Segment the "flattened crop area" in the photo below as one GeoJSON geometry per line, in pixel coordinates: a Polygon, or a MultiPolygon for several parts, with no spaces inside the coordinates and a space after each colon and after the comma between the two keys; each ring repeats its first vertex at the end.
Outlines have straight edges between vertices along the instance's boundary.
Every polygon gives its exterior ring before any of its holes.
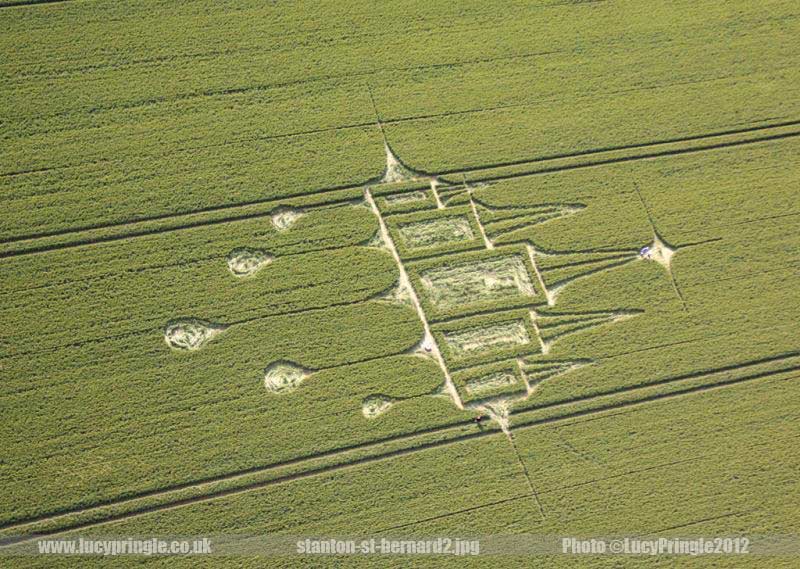
{"type": "Polygon", "coordinates": [[[23,546],[37,535],[206,535],[219,534],[352,535],[381,532],[429,537],[444,533],[553,535],[799,532],[800,515],[780,497],[796,494],[800,413],[800,286],[800,70],[800,11],[794,2],[584,2],[386,4],[349,2],[346,15],[333,7],[210,2],[0,2],[1,75],[0,236],[0,470],[2,547],[23,546]]]}

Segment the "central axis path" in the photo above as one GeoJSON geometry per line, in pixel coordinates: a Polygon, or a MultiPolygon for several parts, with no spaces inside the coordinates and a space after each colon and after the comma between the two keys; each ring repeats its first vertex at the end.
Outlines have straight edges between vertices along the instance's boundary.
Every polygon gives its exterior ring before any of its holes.
{"type": "Polygon", "coordinates": [[[429,323],[415,290],[411,283],[406,270],[393,241],[386,224],[371,194],[370,189],[366,188],[364,193],[365,199],[378,221],[382,238],[394,259],[400,274],[400,288],[408,290],[413,305],[423,325],[425,335],[423,344],[431,348],[431,352],[437,361],[444,375],[446,388],[454,403],[460,410],[465,408],[453,382],[436,340],[431,331],[429,323]]]}

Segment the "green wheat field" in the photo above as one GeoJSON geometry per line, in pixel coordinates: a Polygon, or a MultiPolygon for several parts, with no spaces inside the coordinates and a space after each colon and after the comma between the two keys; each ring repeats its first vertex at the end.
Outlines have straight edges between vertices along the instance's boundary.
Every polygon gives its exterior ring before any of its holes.
{"type": "Polygon", "coordinates": [[[624,0],[271,2],[235,0],[5,0],[0,8],[0,565],[11,567],[141,566],[220,567],[800,567],[800,4],[791,0],[624,0]],[[760,537],[797,535],[795,554],[673,556],[526,554],[447,556],[249,554],[179,557],[32,555],[38,537],[115,536],[395,537],[409,539],[547,536],[760,537]]]}

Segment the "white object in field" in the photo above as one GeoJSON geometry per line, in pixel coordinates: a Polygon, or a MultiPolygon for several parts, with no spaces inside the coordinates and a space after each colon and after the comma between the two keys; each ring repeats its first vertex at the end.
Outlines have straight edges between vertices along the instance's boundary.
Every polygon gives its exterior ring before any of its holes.
{"type": "Polygon", "coordinates": [[[654,261],[662,265],[668,270],[670,269],[671,260],[676,251],[665,243],[655,234],[652,244],[641,249],[639,254],[641,258],[654,261]]]}

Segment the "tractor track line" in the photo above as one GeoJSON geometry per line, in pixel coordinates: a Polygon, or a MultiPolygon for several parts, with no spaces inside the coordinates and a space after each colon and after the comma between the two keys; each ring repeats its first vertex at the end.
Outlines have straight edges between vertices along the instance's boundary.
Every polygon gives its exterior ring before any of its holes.
{"type": "MultiPolygon", "coordinates": [[[[385,67],[352,72],[328,75],[320,75],[298,79],[291,79],[274,83],[265,83],[246,86],[181,93],[170,96],[163,96],[137,100],[121,104],[101,106],[96,109],[102,112],[136,109],[162,104],[168,104],[205,98],[263,92],[287,88],[307,86],[317,83],[332,83],[336,86],[353,85],[354,80],[390,73],[422,71],[432,69],[447,69],[507,61],[523,60],[560,54],[566,51],[562,49],[515,54],[485,58],[476,58],[460,61],[448,61],[423,65],[413,65],[401,67],[385,67]]],[[[45,115],[38,115],[37,118],[56,119],[80,113],[80,109],[76,111],[68,111],[45,115]]],[[[516,106],[525,106],[555,100],[551,98],[544,101],[514,103],[497,106],[498,109],[516,106]]],[[[711,82],[732,78],[738,75],[726,75],[687,83],[711,82]]],[[[672,83],[665,85],[650,86],[632,90],[645,90],[683,84],[685,83],[672,83]]],[[[74,0],[39,0],[38,3],[65,2],[74,0]]],[[[400,122],[414,119],[417,117],[399,117],[393,120],[400,122]]],[[[289,51],[297,46],[290,46],[284,49],[273,49],[267,51],[289,51]]],[[[484,108],[466,110],[463,112],[482,112],[484,108]]],[[[198,59],[187,54],[183,59],[198,59]]],[[[109,64],[91,68],[108,68],[109,64]]],[[[0,9],[17,5],[4,6],[0,5],[0,9]]],[[[26,75],[37,79],[41,76],[26,75]]],[[[611,90],[610,95],[620,93],[611,90]]],[[[23,66],[33,64],[27,61],[23,66]]],[[[85,73],[82,69],[76,73],[85,73]]],[[[386,34],[375,34],[379,37],[386,34]]],[[[37,0],[29,0],[36,4],[37,0]]]]}
{"type": "MultiPolygon", "coordinates": [[[[160,324],[155,324],[154,326],[126,331],[111,335],[92,338],[85,340],[51,346],[46,348],[0,355],[0,362],[6,359],[16,359],[22,357],[27,357],[56,352],[67,349],[78,349],[84,346],[152,334],[156,332],[163,334],[164,324],[162,319],[160,324]]],[[[311,314],[348,307],[358,307],[373,302],[380,302],[375,294],[358,300],[347,300],[328,304],[259,315],[240,319],[227,321],[223,323],[226,327],[241,326],[268,319],[311,314]]],[[[397,353],[373,357],[337,365],[313,369],[313,372],[362,363],[373,360],[404,353],[402,351],[397,353]]]]}
{"type": "MultiPolygon", "coordinates": [[[[651,152],[643,154],[610,158],[546,168],[519,173],[491,175],[473,179],[472,182],[492,182],[568,171],[652,159],[699,153],[728,148],[778,140],[794,138],[800,136],[800,131],[763,136],[744,140],[715,143],[693,147],[651,152]]],[[[472,169],[472,171],[477,171],[512,166],[516,164],[500,164],[495,166],[488,166],[472,169]]],[[[465,171],[458,170],[440,174],[442,176],[451,176],[465,171]]],[[[646,147],[648,148],[665,143],[657,143],[646,147]]],[[[522,162],[522,166],[529,162],[522,162]]]]}
{"type": "MultiPolygon", "coordinates": [[[[41,535],[49,535],[106,524],[154,512],[166,510],[256,490],[275,485],[411,454],[416,452],[492,435],[504,434],[500,430],[463,433],[450,438],[431,441],[414,446],[359,458],[352,461],[319,467],[241,486],[145,507],[117,514],[98,520],[91,520],[4,541],[0,540],[0,546],[26,541],[41,535]]],[[[1,525],[0,530],[14,529],[137,501],[144,498],[168,495],[180,490],[228,481],[281,468],[377,447],[389,443],[412,440],[424,434],[440,434],[470,426],[472,421],[468,420],[440,427],[433,427],[422,431],[386,438],[381,440],[330,451],[309,457],[300,457],[271,465],[247,470],[140,494],[124,499],[1,525]]],[[[669,392],[652,394],[632,401],[614,402],[605,405],[543,418],[512,426],[519,430],[554,424],[625,408],[636,407],[657,401],[673,399],[688,395],[712,391],[770,377],[778,374],[800,371],[800,363],[783,367],[669,392]]],[[[626,393],[641,391],[664,385],[746,368],[753,366],[798,357],[798,352],[699,372],[694,372],[645,385],[623,388],[599,394],[522,410],[511,415],[519,417],[547,409],[555,409],[626,393]]],[[[796,375],[785,379],[796,379],[796,375]]]]}
{"type": "Polygon", "coordinates": [[[20,7],[27,7],[40,5],[61,3],[70,2],[74,0],[24,0],[26,1],[8,3],[4,2],[0,2],[0,9],[20,7]]]}
{"type": "Polygon", "coordinates": [[[751,508],[751,509],[735,511],[705,518],[700,519],[673,526],[663,528],[647,533],[650,535],[655,535],[689,527],[715,520],[738,516],[759,511],[759,508],[751,508]]]}
{"type": "MultiPolygon", "coordinates": [[[[442,520],[453,516],[476,511],[486,508],[524,500],[530,498],[530,494],[523,494],[454,511],[427,518],[390,527],[381,529],[376,533],[381,533],[399,530],[425,523],[442,520]]],[[[639,469],[632,470],[617,474],[576,484],[561,486],[540,491],[539,494],[543,495],[566,490],[578,487],[615,479],[668,467],[697,461],[699,458],[690,458],[651,466],[639,469]]]]}
{"type": "MultiPolygon", "coordinates": [[[[26,292],[49,289],[83,283],[89,283],[100,282],[112,278],[127,277],[171,269],[191,267],[217,261],[221,263],[226,263],[226,254],[214,254],[205,256],[195,257],[185,261],[146,265],[115,271],[101,273],[83,278],[77,278],[67,279],[46,284],[21,288],[14,288],[0,289],[0,297],[17,294],[22,291],[26,292]]],[[[293,250],[302,245],[299,241],[283,247],[293,252],[280,253],[281,249],[272,251],[276,259],[282,259],[309,254],[331,252],[348,248],[366,247],[365,241],[353,241],[335,245],[316,246],[316,248],[293,250]]],[[[331,241],[327,237],[307,242],[313,244],[320,242],[331,241]]]]}
{"type": "MultiPolygon", "coordinates": [[[[575,152],[549,155],[533,159],[525,159],[472,167],[462,168],[439,172],[438,176],[454,175],[463,173],[478,172],[482,170],[505,167],[521,166],[564,159],[575,158],[610,152],[617,152],[627,150],[645,149],[660,146],[689,142],[700,141],[728,136],[768,131],[780,128],[800,126],[800,120],[790,120],[766,125],[716,131],[709,133],[670,138],[648,142],[623,145],[601,147],[575,152]]],[[[746,144],[759,141],[758,139],[749,139],[740,141],[733,141],[728,144],[746,144]]],[[[486,181],[483,179],[476,179],[475,181],[486,181]]],[[[454,186],[457,182],[451,182],[454,186]]]]}
{"type": "MultiPolygon", "coordinates": [[[[399,70],[387,68],[337,76],[323,76],[316,78],[297,80],[280,83],[185,94],[101,107],[98,111],[105,112],[134,109],[201,98],[209,98],[300,86],[312,83],[333,83],[334,88],[341,87],[350,80],[399,70]]],[[[385,120],[384,124],[399,124],[407,122],[430,120],[468,114],[481,114],[517,108],[532,107],[564,100],[560,97],[548,97],[543,99],[525,100],[518,102],[408,116],[401,115],[385,120]]],[[[202,145],[198,147],[180,147],[169,153],[179,153],[196,149],[246,143],[354,128],[361,126],[375,126],[374,123],[350,123],[307,131],[297,131],[270,135],[241,137],[225,143],[202,145]]],[[[457,62],[400,68],[399,71],[412,71],[431,68],[449,68],[523,59],[561,54],[565,50],[556,50],[457,62]]],[[[604,92],[603,96],[612,96],[630,93],[743,78],[750,75],[729,74],[705,79],[670,82],[604,92]]],[[[41,171],[76,168],[91,164],[121,161],[117,159],[103,159],[97,161],[66,164],[45,168],[0,173],[0,177],[22,175],[41,171]]],[[[39,115],[39,119],[56,119],[81,113],[79,109],[50,115],[39,115]]],[[[71,131],[81,129],[70,127],[55,132],[71,131]]],[[[134,155],[139,158],[149,156],[146,152],[134,155]]],[[[34,136],[54,131],[35,131],[34,136]]],[[[589,99],[595,96],[582,96],[578,100],[589,99]]],[[[109,66],[91,66],[92,70],[109,66]]],[[[180,59],[194,59],[190,56],[181,56],[180,59]]],[[[779,123],[775,126],[786,126],[787,123],[779,123]]],[[[52,76],[48,71],[43,76],[52,76]]],[[[766,120],[783,117],[770,117],[766,120]]]]}
{"type": "MultiPolygon", "coordinates": [[[[59,237],[106,229],[123,228],[139,224],[163,221],[244,208],[274,203],[276,208],[288,200],[317,196],[340,191],[356,191],[363,192],[363,184],[346,184],[323,188],[307,192],[298,192],[275,198],[266,198],[233,204],[222,204],[185,212],[160,214],[152,216],[137,218],[122,222],[110,222],[52,231],[41,232],[22,236],[5,238],[0,240],[0,245],[7,245],[25,241],[31,241],[51,237],[59,237]]],[[[198,224],[192,223],[165,229],[169,230],[190,228],[199,225],[211,225],[222,222],[219,220],[203,220],[198,224]]],[[[352,201],[354,197],[350,197],[337,200],[326,201],[313,205],[317,207],[352,201]]],[[[243,219],[268,215],[267,211],[249,214],[245,214],[222,221],[243,219]]],[[[161,228],[157,232],[165,230],[161,228]]]]}
{"type": "MultiPolygon", "coordinates": [[[[149,513],[177,508],[183,506],[260,489],[276,484],[289,482],[372,463],[413,453],[420,450],[442,446],[442,442],[457,442],[492,435],[501,431],[476,431],[443,441],[435,441],[414,446],[359,458],[348,462],[319,467],[237,487],[181,499],[161,504],[156,504],[117,514],[98,520],[91,520],[35,534],[36,535],[49,535],[97,525],[101,525],[149,513]]],[[[0,527],[1,531],[53,520],[139,500],[143,498],[167,495],[177,490],[208,484],[233,480],[241,477],[329,456],[335,456],[343,452],[350,452],[365,449],[392,441],[419,436],[420,431],[411,436],[388,438],[381,441],[354,446],[349,450],[328,451],[314,456],[291,460],[263,468],[258,468],[233,475],[223,475],[211,481],[198,484],[187,484],[165,490],[161,490],[115,502],[111,502],[50,516],[46,516],[0,527]]],[[[19,540],[6,540],[0,537],[0,547],[19,540]]],[[[439,429],[443,431],[457,429],[462,425],[458,425],[439,429]]],[[[436,428],[430,432],[438,432],[436,428]]],[[[22,536],[23,540],[29,536],[22,536]]]]}
{"type": "MultiPolygon", "coordinates": [[[[66,249],[90,246],[133,238],[150,236],[197,228],[251,220],[270,216],[273,210],[268,211],[260,211],[228,217],[208,220],[200,220],[184,224],[166,227],[146,228],[124,233],[120,233],[96,237],[89,237],[85,239],[35,247],[0,252],[0,259],[44,253],[66,249]]],[[[349,196],[309,206],[302,206],[301,209],[312,209],[331,207],[346,204],[353,201],[349,196]]],[[[86,232],[147,223],[148,221],[142,221],[128,222],[118,225],[81,230],[80,232],[86,232]]],[[[71,233],[67,232],[35,238],[58,237],[71,233]]],[[[343,188],[343,190],[361,190],[361,186],[343,188]]],[[[193,213],[185,215],[201,215],[193,213]]],[[[249,204],[245,207],[259,204],[249,204]]]]}
{"type": "MultiPolygon", "coordinates": [[[[97,230],[129,227],[139,224],[180,219],[195,215],[220,212],[273,203],[277,206],[288,200],[319,196],[338,191],[362,192],[364,187],[371,182],[367,181],[359,184],[347,184],[323,188],[307,192],[297,192],[283,196],[233,204],[217,205],[187,212],[155,215],[116,223],[107,223],[13,237],[0,240],[0,246],[52,237],[70,236],[97,230]]],[[[643,154],[609,158],[537,169],[527,172],[489,175],[471,180],[475,182],[489,182],[642,160],[702,152],[790,138],[800,136],[798,131],[690,147],[651,152],[643,154]]],[[[477,172],[505,167],[542,164],[563,159],[593,155],[619,151],[652,148],[664,145],[713,139],[718,137],[755,132],[764,132],[788,126],[800,125],[800,121],[789,121],[772,125],[653,142],[644,144],[596,149],[577,153],[552,156],[515,162],[498,163],[442,172],[436,176],[448,176],[459,173],[477,172]]],[[[99,237],[89,237],[61,243],[0,252],[0,259],[43,252],[166,232],[237,221],[265,216],[268,212],[255,212],[210,220],[199,220],[169,227],[149,228],[99,237]]],[[[352,198],[342,198],[336,201],[324,202],[324,205],[343,203],[355,198],[355,194],[352,198]]]]}
{"type": "MultiPolygon", "coordinates": [[[[642,385],[621,387],[596,394],[591,394],[567,400],[556,401],[538,406],[527,407],[520,411],[517,415],[534,411],[564,407],[571,404],[594,400],[599,398],[617,395],[694,379],[716,374],[737,371],[760,365],[800,358],[800,351],[795,351],[758,359],[742,363],[732,364],[709,370],[699,370],[678,375],[647,383],[642,385]]],[[[775,371],[775,373],[795,369],[795,366],[775,371]]],[[[800,360],[796,366],[800,368],[800,360]]]]}
{"type": "MultiPolygon", "coordinates": [[[[779,374],[800,371],[800,364],[794,366],[750,374],[709,384],[704,384],[673,391],[653,394],[631,401],[616,402],[598,407],[566,413],[566,414],[543,418],[513,426],[512,429],[523,429],[566,421],[576,418],[589,417],[613,410],[635,407],[662,400],[667,400],[684,396],[716,390],[774,376],[779,374]]],[[[799,373],[785,379],[790,380],[800,377],[799,373]]],[[[603,395],[595,398],[598,399],[609,396],[603,395]]],[[[639,389],[646,389],[649,387],[640,387],[639,389]]],[[[519,414],[531,411],[525,410],[519,414]]]]}
{"type": "MultiPolygon", "coordinates": [[[[226,489],[199,496],[189,497],[166,503],[152,505],[116,514],[97,520],[90,520],[39,532],[35,534],[0,539],[0,548],[11,546],[45,536],[57,535],[90,527],[96,527],[130,519],[153,513],[167,511],[231,496],[257,491],[274,485],[288,483],[334,472],[344,471],[366,465],[413,454],[419,452],[485,437],[504,434],[501,430],[492,430],[467,433],[452,438],[425,443],[415,446],[360,458],[347,462],[324,466],[297,473],[289,474],[239,487],[226,489]]],[[[787,371],[800,370],[800,366],[747,376],[710,385],[705,385],[674,392],[656,395],[633,401],[614,404],[599,408],[590,409],[542,419],[514,427],[519,430],[564,422],[576,418],[603,414],[609,410],[630,407],[637,407],[657,400],[678,398],[686,395],[715,390],[759,379],[787,371]]],[[[87,509],[40,520],[47,521],[60,517],[84,513],[87,509]]],[[[794,379],[800,376],[796,375],[786,379],[794,379]]],[[[119,503],[108,503],[108,507],[119,503]]],[[[597,482],[591,481],[581,485],[597,482]]]]}

